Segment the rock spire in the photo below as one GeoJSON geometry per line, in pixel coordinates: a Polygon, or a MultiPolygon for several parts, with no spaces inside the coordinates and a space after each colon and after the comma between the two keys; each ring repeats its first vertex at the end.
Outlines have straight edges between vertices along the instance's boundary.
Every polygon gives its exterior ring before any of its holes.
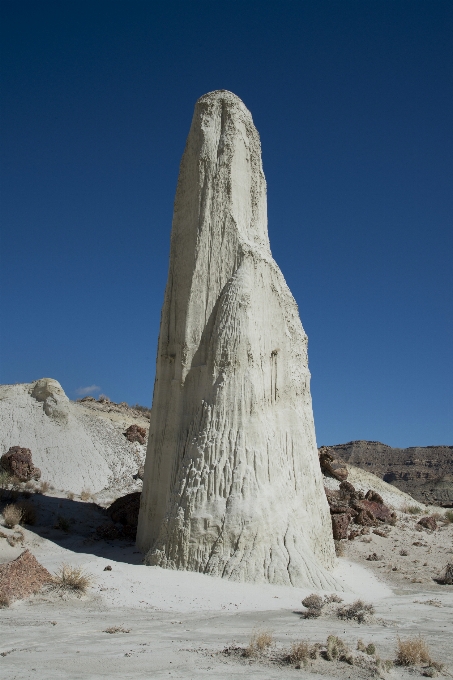
{"type": "Polygon", "coordinates": [[[335,588],[336,582],[328,572],[335,562],[331,524],[318,460],[310,392],[306,337],[299,318],[297,305],[270,250],[267,228],[266,184],[262,166],[260,141],[250,113],[238,96],[222,89],[204,95],[197,102],[180,169],[173,217],[169,272],[161,320],[151,421],[137,538],[148,564],[175,569],[187,569],[236,580],[335,588]]]}

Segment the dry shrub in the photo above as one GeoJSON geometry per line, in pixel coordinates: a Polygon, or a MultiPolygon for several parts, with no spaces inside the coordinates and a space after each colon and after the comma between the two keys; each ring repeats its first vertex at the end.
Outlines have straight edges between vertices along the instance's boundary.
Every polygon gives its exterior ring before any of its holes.
{"type": "Polygon", "coordinates": [[[317,618],[321,616],[321,609],[307,609],[307,610],[303,612],[303,618],[308,619],[317,618]]]}
{"type": "Polygon", "coordinates": [[[262,654],[272,646],[273,642],[273,635],[271,631],[265,630],[258,630],[253,633],[250,642],[248,646],[244,651],[244,656],[251,657],[258,656],[262,654]]]}
{"type": "Polygon", "coordinates": [[[355,620],[359,623],[363,623],[366,622],[367,617],[373,615],[375,610],[373,604],[368,604],[359,599],[349,605],[345,605],[337,609],[337,615],[339,619],[355,620]]]}
{"type": "Polygon", "coordinates": [[[321,610],[321,609],[325,603],[322,597],[314,593],[313,593],[302,600],[302,605],[308,609],[317,609],[321,610]]]}
{"type": "Polygon", "coordinates": [[[329,635],[327,639],[326,646],[326,656],[327,660],[332,661],[338,660],[339,661],[344,661],[352,665],[354,662],[354,658],[352,654],[347,646],[339,637],[333,635],[329,635]]]}
{"type": "Polygon", "coordinates": [[[453,509],[450,509],[446,511],[444,515],[444,518],[447,523],[453,523],[453,509]]]}
{"type": "Polygon", "coordinates": [[[88,489],[83,489],[81,492],[80,497],[82,501],[89,501],[92,495],[90,490],[88,489]]]}
{"type": "Polygon", "coordinates": [[[54,528],[61,530],[67,533],[70,531],[70,521],[66,518],[63,516],[59,515],[57,519],[57,521],[54,528]]]}
{"type": "Polygon", "coordinates": [[[112,626],[103,631],[104,632],[109,634],[124,633],[130,633],[130,629],[125,629],[124,627],[118,626],[112,626]]]}
{"type": "Polygon", "coordinates": [[[39,486],[39,490],[41,494],[45,494],[49,491],[50,487],[50,486],[49,482],[45,481],[42,481],[39,486]]]}
{"type": "Polygon", "coordinates": [[[403,666],[411,666],[423,663],[428,663],[431,661],[427,644],[420,635],[403,641],[398,635],[397,642],[397,647],[396,664],[403,666]]]}
{"type": "Polygon", "coordinates": [[[26,501],[22,501],[16,504],[21,509],[22,513],[21,522],[28,525],[36,525],[36,511],[34,505],[31,503],[26,501]]]}
{"type": "Polygon", "coordinates": [[[376,654],[376,649],[374,644],[370,643],[366,646],[362,639],[359,639],[357,643],[357,650],[358,650],[371,656],[376,654]]]}
{"type": "Polygon", "coordinates": [[[333,594],[324,596],[324,604],[329,605],[327,604],[335,603],[339,603],[343,602],[343,599],[336,594],[334,592],[333,594]]]}
{"type": "Polygon", "coordinates": [[[289,654],[289,661],[292,663],[306,663],[309,659],[314,660],[318,659],[319,655],[319,649],[320,645],[317,644],[313,645],[306,641],[300,641],[300,642],[292,644],[290,653],[289,654]]]}
{"type": "Polygon", "coordinates": [[[24,488],[31,491],[35,489],[35,483],[33,480],[29,480],[24,484],[24,488]]]}
{"type": "Polygon", "coordinates": [[[14,504],[10,504],[5,507],[3,511],[4,522],[6,527],[12,529],[18,524],[19,524],[22,518],[22,509],[18,505],[14,504]]]}
{"type": "Polygon", "coordinates": [[[68,492],[66,495],[67,499],[72,500],[74,500],[75,495],[74,492],[68,492]]]}
{"type": "Polygon", "coordinates": [[[423,512],[423,510],[420,506],[414,505],[409,505],[411,506],[406,506],[402,508],[402,512],[406,514],[419,514],[423,512]]]}
{"type": "Polygon", "coordinates": [[[52,583],[55,589],[63,591],[71,591],[80,594],[84,594],[94,581],[93,575],[86,572],[80,567],[71,566],[65,563],[63,563],[55,574],[52,583]]]}

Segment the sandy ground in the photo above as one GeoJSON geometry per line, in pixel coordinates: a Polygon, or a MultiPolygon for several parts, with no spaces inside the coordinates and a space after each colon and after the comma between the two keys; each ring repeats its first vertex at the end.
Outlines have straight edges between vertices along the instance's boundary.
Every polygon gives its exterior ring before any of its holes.
{"type": "MultiPolygon", "coordinates": [[[[443,525],[437,532],[419,531],[415,528],[417,518],[399,512],[398,526],[390,528],[386,538],[371,533],[353,541],[345,541],[345,556],[341,557],[335,573],[344,591],[339,593],[346,603],[359,597],[375,605],[376,613],[368,624],[340,621],[333,611],[316,619],[303,619],[301,601],[310,590],[230,582],[195,573],[170,571],[142,565],[142,556],[131,542],[92,540],[92,529],[103,521],[101,512],[94,504],[60,498],[39,496],[35,500],[40,504],[39,525],[23,529],[24,540],[12,548],[4,538],[0,539],[0,562],[16,558],[26,546],[46,568],[53,572],[64,562],[82,566],[93,575],[93,586],[80,598],[47,591],[0,611],[0,676],[6,680],[36,678],[179,678],[183,679],[256,677],[265,679],[322,676],[329,678],[364,678],[373,676],[369,669],[338,662],[319,661],[302,670],[267,658],[251,659],[222,651],[235,646],[247,647],[253,631],[272,630],[275,646],[272,653],[277,657],[295,641],[324,642],[329,634],[338,635],[355,650],[358,638],[374,643],[381,658],[394,659],[397,636],[406,637],[419,633],[428,641],[433,659],[446,663],[448,675],[453,668],[453,648],[451,641],[453,610],[453,586],[441,586],[434,580],[445,563],[453,559],[453,525],[443,525]],[[61,511],[74,518],[70,533],[51,528],[52,518],[61,511]],[[130,632],[105,633],[113,625],[130,632]],[[383,559],[370,562],[365,558],[373,552],[383,559]],[[103,571],[108,564],[112,571],[103,571]]],[[[388,674],[389,678],[420,676],[420,669],[413,671],[397,667],[388,674]]],[[[6,535],[14,532],[1,527],[6,535]]]]}

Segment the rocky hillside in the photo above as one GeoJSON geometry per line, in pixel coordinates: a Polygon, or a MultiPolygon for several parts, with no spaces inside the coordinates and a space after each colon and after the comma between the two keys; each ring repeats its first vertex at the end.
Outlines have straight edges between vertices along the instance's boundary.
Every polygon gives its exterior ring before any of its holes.
{"type": "Polygon", "coordinates": [[[31,383],[0,386],[0,457],[5,455],[13,446],[30,451],[33,463],[41,471],[40,479],[60,490],[79,494],[84,489],[96,493],[106,489],[115,489],[119,492],[141,490],[141,481],[134,478],[144,462],[149,421],[147,413],[130,407],[126,404],[115,404],[106,399],[97,401],[90,397],[78,402],[70,401],[57,381],[48,377],[31,383]]]}
{"type": "Polygon", "coordinates": [[[449,507],[453,506],[453,446],[443,446],[413,447],[404,449],[394,448],[380,442],[359,440],[323,448],[323,451],[330,451],[335,458],[339,458],[354,466],[371,473],[415,498],[421,502],[434,504],[449,507]]]}

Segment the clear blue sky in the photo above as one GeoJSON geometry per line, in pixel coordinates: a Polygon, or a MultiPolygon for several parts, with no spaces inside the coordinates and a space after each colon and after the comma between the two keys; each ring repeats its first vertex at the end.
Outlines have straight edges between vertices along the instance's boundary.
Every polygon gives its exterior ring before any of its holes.
{"type": "Polygon", "coordinates": [[[308,334],[312,391],[318,444],[333,444],[355,439],[376,439],[394,446],[453,444],[452,276],[453,192],[453,3],[449,0],[374,0],[239,2],[187,2],[2,0],[1,6],[2,78],[1,257],[2,298],[1,383],[28,382],[45,376],[59,379],[69,397],[94,384],[113,400],[151,404],[160,313],[167,273],[172,210],[178,170],[196,99],[211,89],[228,89],[240,96],[251,111],[262,140],[264,168],[268,184],[269,228],[272,251],[299,305],[302,322],[308,334]]]}

